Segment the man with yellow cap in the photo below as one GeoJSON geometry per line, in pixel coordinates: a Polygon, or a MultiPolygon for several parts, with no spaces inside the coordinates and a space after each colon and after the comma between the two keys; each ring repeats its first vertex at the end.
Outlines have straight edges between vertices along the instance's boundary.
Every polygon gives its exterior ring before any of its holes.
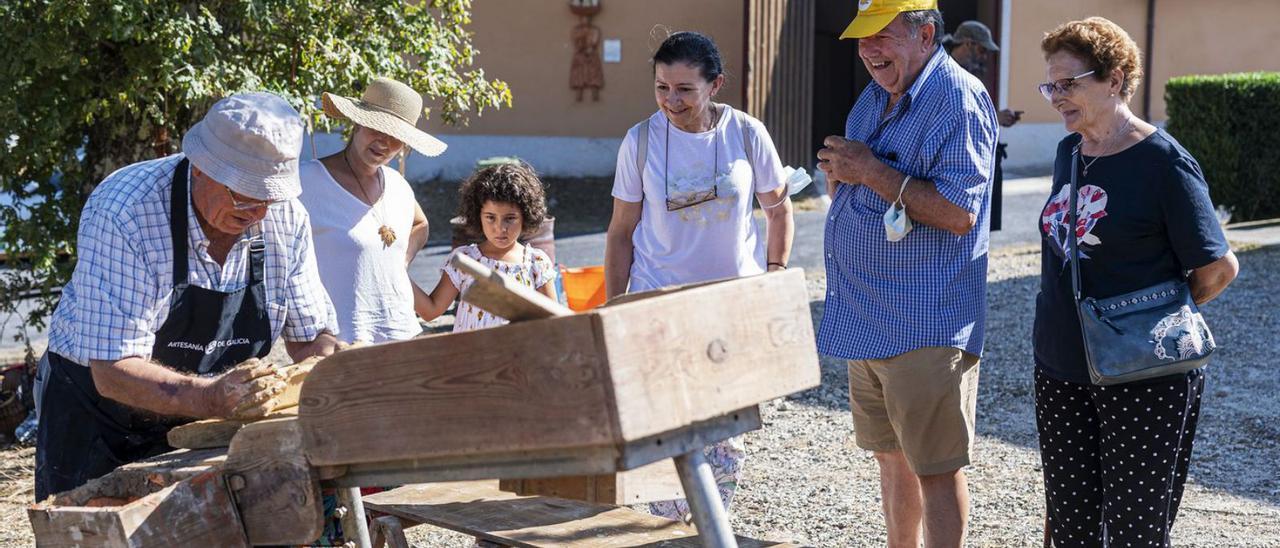
{"type": "Polygon", "coordinates": [[[996,112],[982,83],[959,66],[940,46],[943,24],[936,0],[858,0],[858,13],[841,38],[858,38],[858,53],[874,80],[860,95],[847,119],[845,135],[828,137],[818,155],[832,198],[824,240],[828,290],[817,342],[821,353],[848,360],[851,404],[857,445],[873,452],[879,465],[889,546],[918,546],[923,524],[925,547],[962,546],[968,521],[968,489],[963,467],[970,464],[975,425],[978,364],[984,341],[986,268],[989,239],[991,181],[998,130],[996,112]]]}

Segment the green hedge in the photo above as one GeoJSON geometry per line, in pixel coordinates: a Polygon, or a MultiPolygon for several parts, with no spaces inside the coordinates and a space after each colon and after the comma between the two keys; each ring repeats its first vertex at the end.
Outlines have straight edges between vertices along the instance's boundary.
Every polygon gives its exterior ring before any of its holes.
{"type": "Polygon", "coordinates": [[[1176,77],[1167,82],[1165,94],[1168,118],[1167,130],[1198,160],[1204,171],[1214,203],[1228,208],[1232,213],[1232,222],[1280,217],[1280,73],[1254,73],[1176,77]]]}

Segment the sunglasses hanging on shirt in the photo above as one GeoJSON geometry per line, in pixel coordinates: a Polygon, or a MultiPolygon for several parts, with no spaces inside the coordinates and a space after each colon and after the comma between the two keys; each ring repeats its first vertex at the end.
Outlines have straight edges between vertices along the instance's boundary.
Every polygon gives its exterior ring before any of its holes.
{"type": "Polygon", "coordinates": [[[711,187],[707,189],[699,189],[673,192],[669,180],[669,144],[671,121],[667,119],[666,126],[666,133],[664,141],[664,186],[666,194],[666,203],[667,211],[676,211],[718,199],[718,182],[721,177],[718,168],[719,132],[716,126],[719,119],[719,110],[715,110],[716,114],[713,120],[712,128],[715,133],[713,139],[713,159],[711,179],[711,187]]]}

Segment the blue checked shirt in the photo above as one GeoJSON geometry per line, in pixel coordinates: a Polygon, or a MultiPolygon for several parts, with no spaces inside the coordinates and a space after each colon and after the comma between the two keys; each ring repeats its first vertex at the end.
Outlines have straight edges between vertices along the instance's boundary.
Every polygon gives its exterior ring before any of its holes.
{"type": "MultiPolygon", "coordinates": [[[[78,261],[70,283],[66,285],[51,322],[49,349],[74,362],[87,366],[90,360],[115,360],[131,356],[150,358],[156,332],[167,318],[173,289],[173,251],[169,221],[172,174],[182,158],[181,154],[126,166],[107,177],[91,194],[82,213],[77,239],[78,261]]],[[[188,197],[187,206],[189,251],[187,257],[190,285],[225,292],[239,290],[248,284],[249,242],[260,234],[266,241],[265,268],[266,304],[273,340],[282,335],[289,341],[311,341],[323,330],[337,333],[336,315],[318,275],[307,213],[297,200],[271,206],[264,220],[233,246],[221,267],[208,254],[209,239],[203,233],[188,197]]]]}
{"type": "Polygon", "coordinates": [[[989,237],[989,202],[998,127],[995,110],[982,84],[938,48],[912,86],[887,117],[882,117],[890,94],[873,81],[860,95],[846,122],[846,138],[865,142],[881,161],[918,180],[933,183],[944,198],[978,217],[976,226],[963,237],[915,222],[913,230],[898,242],[887,242],[882,215],[891,206],[867,186],[840,184],[835,192],[826,223],[824,248],[828,290],[817,342],[821,354],[846,359],[883,359],[924,347],[957,347],[980,357],[984,343],[985,291],[989,237]]]}

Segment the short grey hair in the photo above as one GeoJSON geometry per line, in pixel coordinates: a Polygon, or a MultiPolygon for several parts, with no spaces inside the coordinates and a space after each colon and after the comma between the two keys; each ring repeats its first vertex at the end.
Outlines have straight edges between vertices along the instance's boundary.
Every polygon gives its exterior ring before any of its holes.
{"type": "Polygon", "coordinates": [[[903,20],[909,30],[911,36],[915,37],[919,35],[920,29],[926,24],[932,23],[935,30],[935,34],[933,38],[934,45],[941,44],[945,31],[945,27],[942,13],[938,10],[935,9],[931,10],[921,10],[902,12],[903,20]]]}

